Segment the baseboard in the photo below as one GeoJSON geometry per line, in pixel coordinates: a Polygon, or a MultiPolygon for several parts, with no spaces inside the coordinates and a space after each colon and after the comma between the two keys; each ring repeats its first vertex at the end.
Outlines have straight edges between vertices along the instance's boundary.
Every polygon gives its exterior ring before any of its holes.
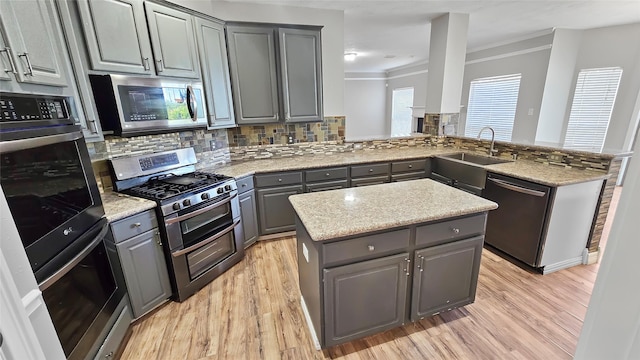
{"type": "Polygon", "coordinates": [[[307,307],[303,296],[301,296],[301,304],[305,319],[307,323],[312,339],[314,345],[316,350],[321,350],[321,347],[313,326],[307,307]]]}
{"type": "Polygon", "coordinates": [[[574,266],[583,264],[583,256],[578,256],[580,257],[577,257],[566,260],[556,263],[548,265],[545,265],[542,271],[543,274],[547,274],[553,272],[564,269],[574,266]]]}
{"type": "Polygon", "coordinates": [[[289,237],[297,235],[295,230],[293,231],[284,232],[273,234],[258,236],[260,237],[256,240],[259,241],[270,240],[277,239],[285,237],[289,237]]]}
{"type": "Polygon", "coordinates": [[[585,249],[583,253],[583,260],[582,264],[589,265],[591,265],[599,262],[599,258],[601,251],[600,247],[599,246],[597,250],[593,252],[589,252],[585,247],[585,249]]]}

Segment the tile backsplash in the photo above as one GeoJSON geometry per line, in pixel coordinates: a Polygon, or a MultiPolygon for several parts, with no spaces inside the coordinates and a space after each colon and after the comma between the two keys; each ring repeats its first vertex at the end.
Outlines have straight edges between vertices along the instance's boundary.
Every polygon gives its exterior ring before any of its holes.
{"type": "Polygon", "coordinates": [[[326,141],[341,142],[344,140],[345,128],[345,116],[337,117],[325,117],[324,121],[311,123],[299,123],[287,124],[283,123],[249,126],[245,126],[229,129],[228,132],[229,146],[233,147],[246,146],[273,145],[278,145],[317,142],[328,142],[326,141]]]}

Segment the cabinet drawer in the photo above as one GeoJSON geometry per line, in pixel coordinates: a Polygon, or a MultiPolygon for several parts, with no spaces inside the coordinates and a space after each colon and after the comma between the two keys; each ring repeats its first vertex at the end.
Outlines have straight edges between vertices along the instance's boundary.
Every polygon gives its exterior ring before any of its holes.
{"type": "Polygon", "coordinates": [[[111,224],[111,228],[115,243],[118,243],[122,241],[145,232],[158,226],[155,214],[153,210],[149,210],[117,221],[111,224]]]}
{"type": "Polygon", "coordinates": [[[252,175],[248,176],[246,176],[236,180],[238,191],[241,194],[254,188],[254,180],[252,175]]]}
{"type": "Polygon", "coordinates": [[[395,231],[336,242],[323,245],[324,264],[327,265],[347,260],[351,262],[358,260],[390,254],[394,252],[401,251],[408,247],[410,239],[410,229],[403,229],[395,231]]]}
{"type": "Polygon", "coordinates": [[[345,180],[322,182],[306,184],[306,192],[315,192],[333,190],[339,189],[343,189],[348,187],[348,182],[345,178],[345,180]]]}
{"type": "Polygon", "coordinates": [[[305,171],[305,176],[306,182],[313,182],[334,180],[343,179],[347,177],[347,167],[340,167],[338,168],[329,168],[305,171]]]}
{"type": "Polygon", "coordinates": [[[407,172],[409,173],[395,174],[391,175],[391,181],[394,182],[404,181],[415,180],[425,178],[425,172],[407,172]]]}
{"type": "Polygon", "coordinates": [[[370,176],[387,175],[389,172],[389,163],[379,163],[377,164],[373,164],[353,166],[351,168],[351,177],[361,177],[370,176]]]}
{"type": "Polygon", "coordinates": [[[416,228],[416,246],[418,247],[435,245],[448,242],[456,239],[460,239],[478,234],[483,234],[485,230],[486,214],[481,214],[474,216],[421,226],[416,228]]]}
{"type": "Polygon", "coordinates": [[[405,172],[412,172],[425,171],[426,167],[426,158],[421,160],[413,160],[397,162],[393,162],[391,165],[391,170],[393,174],[405,172]]]}
{"type": "Polygon", "coordinates": [[[255,187],[265,187],[285,185],[294,184],[298,184],[302,182],[302,172],[288,172],[286,173],[278,173],[272,174],[256,175],[255,180],[255,187]]]}
{"type": "Polygon", "coordinates": [[[352,187],[356,187],[374,185],[387,183],[389,182],[389,178],[388,174],[383,176],[367,177],[352,179],[351,184],[352,187]]]}
{"type": "Polygon", "coordinates": [[[94,359],[104,359],[113,358],[117,352],[124,338],[132,319],[129,308],[126,304],[117,319],[113,325],[102,345],[99,349],[94,359]]]}

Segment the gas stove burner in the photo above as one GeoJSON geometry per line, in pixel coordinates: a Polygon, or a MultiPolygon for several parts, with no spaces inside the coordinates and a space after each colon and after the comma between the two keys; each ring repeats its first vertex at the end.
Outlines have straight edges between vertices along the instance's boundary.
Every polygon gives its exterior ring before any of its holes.
{"type": "Polygon", "coordinates": [[[176,175],[171,173],[151,178],[145,183],[131,188],[126,191],[132,195],[149,198],[155,200],[164,200],[176,196],[198,190],[205,190],[231,178],[226,176],[201,172],[193,172],[182,175],[176,175]]]}

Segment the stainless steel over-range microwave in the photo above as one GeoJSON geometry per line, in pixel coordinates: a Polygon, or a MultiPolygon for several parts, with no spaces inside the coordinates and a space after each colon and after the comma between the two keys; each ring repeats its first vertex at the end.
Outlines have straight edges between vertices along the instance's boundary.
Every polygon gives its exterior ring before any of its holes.
{"type": "Polygon", "coordinates": [[[90,75],[90,79],[98,112],[102,126],[103,132],[123,136],[129,136],[176,131],[181,129],[206,128],[207,124],[207,118],[202,83],[194,81],[139,77],[120,75],[90,75]]]}

